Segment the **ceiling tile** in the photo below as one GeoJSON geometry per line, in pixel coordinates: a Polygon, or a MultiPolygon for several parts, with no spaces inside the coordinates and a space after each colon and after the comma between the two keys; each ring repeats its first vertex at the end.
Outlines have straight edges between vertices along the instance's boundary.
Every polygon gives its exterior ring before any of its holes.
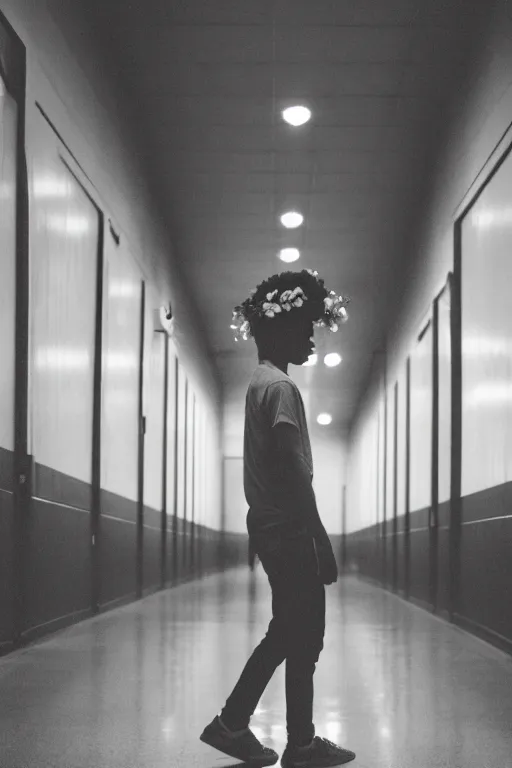
{"type": "Polygon", "coordinates": [[[286,27],[282,26],[276,28],[275,39],[275,61],[280,62],[361,62],[368,63],[402,61],[407,60],[411,43],[412,33],[408,28],[394,27],[344,27],[328,26],[286,27]]]}

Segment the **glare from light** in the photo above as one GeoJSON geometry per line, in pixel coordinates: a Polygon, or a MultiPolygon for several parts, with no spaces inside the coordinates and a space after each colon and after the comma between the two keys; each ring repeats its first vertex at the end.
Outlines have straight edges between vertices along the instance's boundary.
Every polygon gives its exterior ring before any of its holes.
{"type": "Polygon", "coordinates": [[[8,182],[2,181],[4,182],[0,182],[0,200],[6,200],[13,199],[14,197],[15,186],[13,182],[8,182]]]}
{"type": "Polygon", "coordinates": [[[309,367],[313,366],[317,364],[318,356],[317,354],[311,354],[308,359],[304,364],[303,362],[303,367],[309,367]]]}
{"type": "Polygon", "coordinates": [[[318,424],[323,425],[327,425],[331,424],[332,420],[332,416],[326,413],[322,413],[318,415],[317,420],[318,424]]]}
{"type": "Polygon", "coordinates": [[[340,741],[341,731],[341,723],[337,720],[332,720],[326,722],[324,726],[325,730],[326,737],[335,742],[340,741]]]}
{"type": "Polygon", "coordinates": [[[283,248],[279,253],[279,258],[284,262],[290,263],[295,261],[300,258],[300,251],[296,248],[283,248]]]}
{"type": "Polygon", "coordinates": [[[324,364],[328,367],[334,367],[340,364],[342,360],[342,356],[337,353],[330,353],[324,356],[324,364]]]}
{"type": "Polygon", "coordinates": [[[60,234],[71,236],[80,236],[86,234],[90,229],[90,221],[87,217],[78,215],[54,215],[48,217],[47,223],[48,229],[60,234]]]}
{"type": "Polygon", "coordinates": [[[294,211],[290,211],[283,214],[280,219],[283,226],[289,229],[297,228],[303,224],[304,218],[299,212],[294,211]]]}
{"type": "Polygon", "coordinates": [[[494,226],[508,226],[512,224],[512,208],[507,207],[502,209],[497,208],[493,209],[476,210],[472,213],[471,218],[473,225],[480,229],[487,229],[494,226]]]}
{"type": "Polygon", "coordinates": [[[307,107],[300,105],[295,106],[283,110],[282,115],[284,120],[291,125],[296,127],[304,124],[310,120],[311,116],[311,111],[307,107]]]}
{"type": "Polygon", "coordinates": [[[87,350],[78,348],[56,347],[42,347],[37,350],[35,358],[35,367],[39,370],[81,371],[89,369],[91,365],[91,357],[87,350]]]}
{"type": "Polygon", "coordinates": [[[175,734],[175,724],[172,717],[167,717],[169,718],[164,719],[161,729],[163,735],[166,742],[170,742],[175,734]]]}
{"type": "Polygon", "coordinates": [[[507,381],[499,382],[479,384],[468,391],[464,398],[464,403],[467,407],[472,408],[476,407],[501,408],[505,405],[512,403],[512,385],[507,381]]]}
{"type": "Polygon", "coordinates": [[[108,292],[109,298],[132,298],[140,296],[140,285],[130,281],[112,281],[109,286],[108,292]]]}
{"type": "Polygon", "coordinates": [[[70,196],[70,186],[66,180],[62,177],[47,175],[49,176],[40,176],[34,178],[33,187],[33,193],[36,198],[65,198],[70,196]]]}
{"type": "Polygon", "coordinates": [[[107,352],[105,356],[105,364],[108,370],[113,371],[120,371],[137,370],[139,361],[137,357],[134,353],[112,352],[107,352]]]}

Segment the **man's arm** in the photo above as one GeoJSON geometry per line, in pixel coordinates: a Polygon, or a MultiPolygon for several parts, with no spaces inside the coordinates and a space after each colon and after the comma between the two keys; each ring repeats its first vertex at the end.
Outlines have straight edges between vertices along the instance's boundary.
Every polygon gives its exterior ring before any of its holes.
{"type": "Polygon", "coordinates": [[[281,480],[285,499],[289,506],[289,511],[306,525],[308,531],[312,536],[320,541],[325,541],[328,537],[319,515],[309,470],[303,455],[300,434],[296,426],[286,422],[279,422],[272,430],[276,440],[277,458],[279,465],[279,476],[281,480]]]}
{"type": "Polygon", "coordinates": [[[279,476],[283,484],[283,502],[288,508],[290,515],[295,516],[304,523],[314,542],[319,575],[324,584],[331,584],[337,582],[338,572],[336,561],[329,538],[319,516],[309,470],[302,453],[302,448],[298,428],[290,423],[280,422],[272,428],[276,437],[277,459],[279,466],[279,476]]]}

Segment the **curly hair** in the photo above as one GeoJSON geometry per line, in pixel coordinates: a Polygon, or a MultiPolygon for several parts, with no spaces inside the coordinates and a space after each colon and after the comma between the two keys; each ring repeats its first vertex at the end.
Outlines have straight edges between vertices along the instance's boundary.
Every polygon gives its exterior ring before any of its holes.
{"type": "Polygon", "coordinates": [[[299,272],[287,271],[273,275],[262,282],[245,302],[240,306],[249,322],[250,334],[254,339],[260,354],[267,354],[273,350],[280,334],[280,330],[291,331],[297,329],[305,323],[312,323],[321,318],[325,310],[324,299],[328,296],[328,292],[324,287],[324,281],[305,269],[299,272]],[[265,300],[266,296],[276,290],[280,293],[301,287],[307,299],[299,309],[295,309],[291,312],[279,315],[271,320],[263,314],[253,312],[253,307],[265,300]]]}
{"type": "Polygon", "coordinates": [[[301,271],[285,271],[271,276],[259,284],[251,296],[241,305],[247,311],[252,336],[264,324],[269,321],[267,317],[254,315],[251,317],[250,307],[264,300],[267,294],[276,290],[281,293],[287,290],[292,290],[298,286],[301,287],[307,297],[307,301],[301,308],[299,313],[295,310],[290,315],[290,320],[301,318],[313,321],[318,320],[323,314],[325,309],[324,300],[328,295],[328,291],[324,288],[324,280],[312,274],[305,268],[301,271]]]}

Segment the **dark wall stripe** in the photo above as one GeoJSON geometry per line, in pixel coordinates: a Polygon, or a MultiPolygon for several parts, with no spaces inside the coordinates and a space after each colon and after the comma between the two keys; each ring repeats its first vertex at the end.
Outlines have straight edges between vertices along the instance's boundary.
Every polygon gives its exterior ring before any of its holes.
{"type": "Polygon", "coordinates": [[[89,511],[92,509],[92,491],[91,484],[75,478],[51,468],[35,463],[34,468],[34,477],[33,492],[35,497],[59,504],[89,511]]]}
{"type": "Polygon", "coordinates": [[[14,453],[10,450],[0,447],[0,490],[8,491],[12,492],[13,490],[14,453]]]}
{"type": "Polygon", "coordinates": [[[0,644],[4,643],[8,644],[14,640],[14,608],[12,598],[14,586],[14,554],[13,539],[14,535],[13,526],[13,494],[0,489],[0,644]]]}
{"type": "Polygon", "coordinates": [[[55,504],[34,499],[31,506],[28,528],[28,554],[25,576],[26,612],[23,631],[25,635],[33,628],[46,624],[59,617],[90,610],[91,605],[90,592],[91,559],[90,540],[90,513],[73,508],[64,508],[55,504]]]}

